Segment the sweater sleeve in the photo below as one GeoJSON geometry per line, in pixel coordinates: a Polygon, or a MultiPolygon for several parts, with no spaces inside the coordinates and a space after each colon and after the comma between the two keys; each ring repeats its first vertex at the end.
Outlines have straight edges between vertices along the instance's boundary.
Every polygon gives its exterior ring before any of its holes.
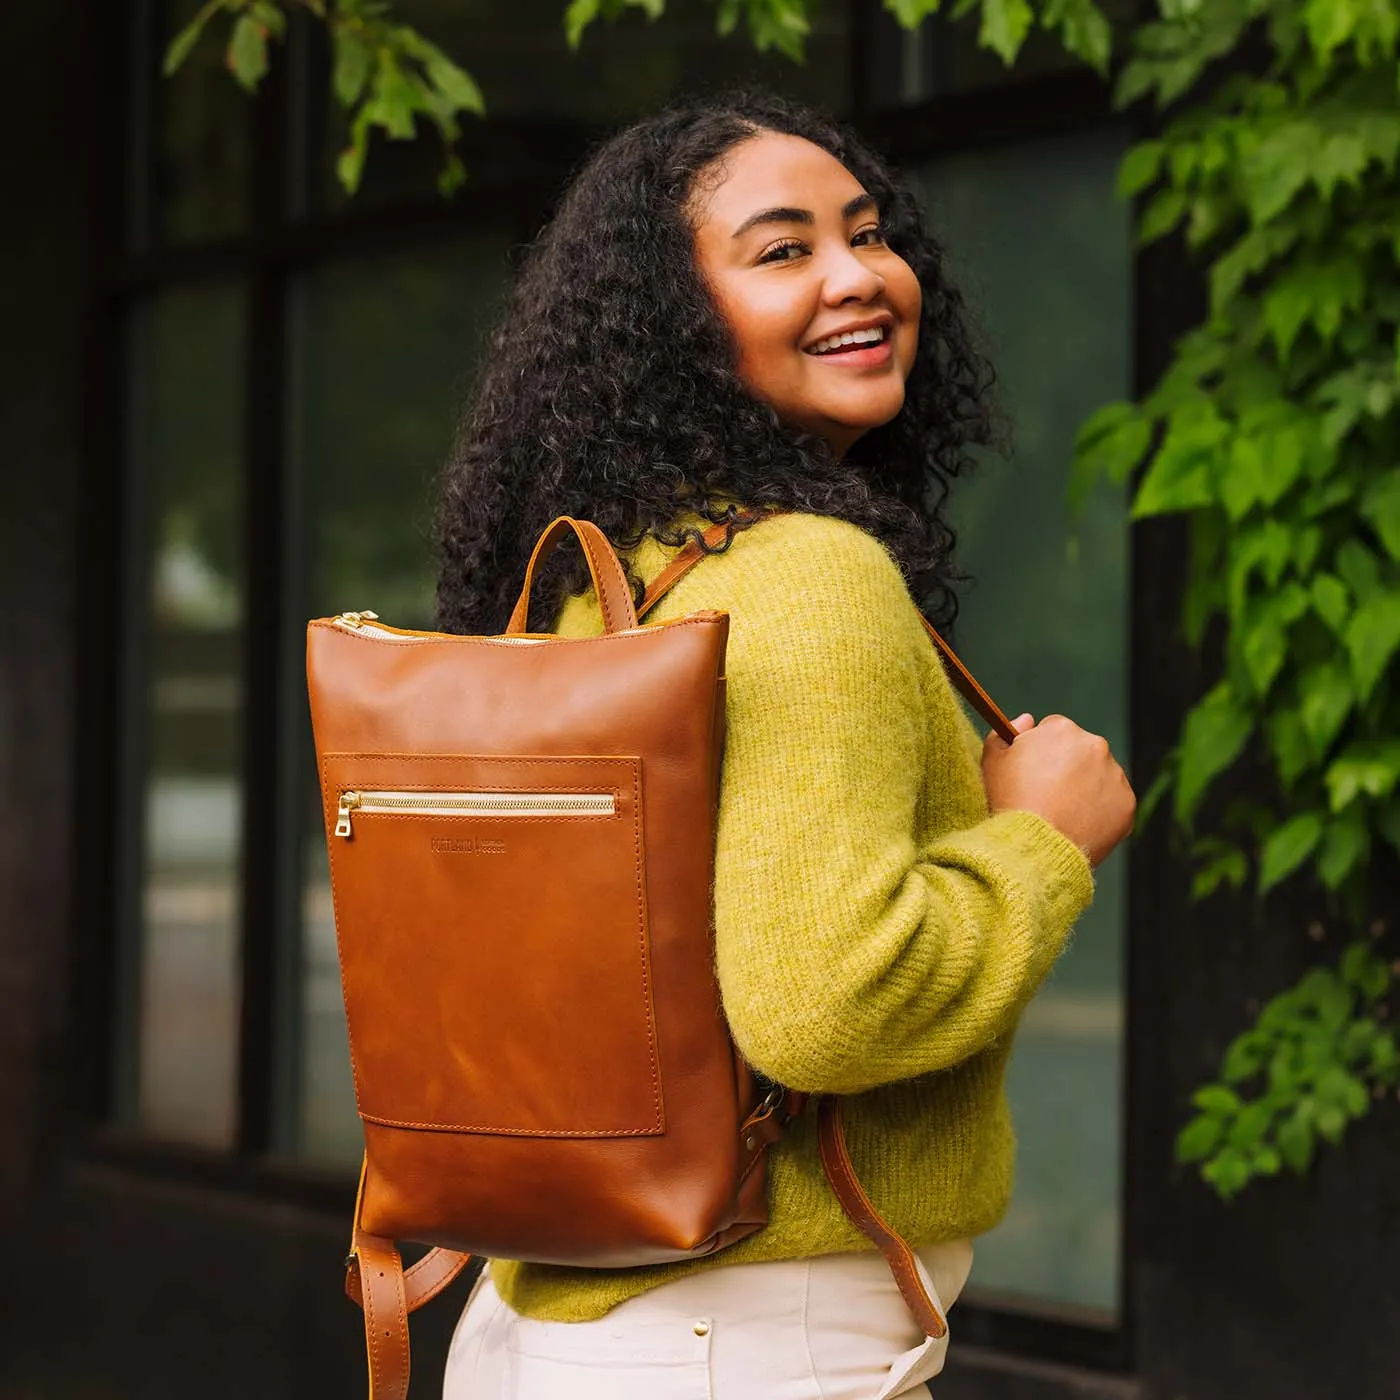
{"type": "Polygon", "coordinates": [[[808,518],[804,529],[753,541],[748,570],[735,570],[728,675],[729,725],[717,833],[715,906],[717,967],[725,1008],[737,1046],[756,1069],[793,1089],[854,1093],[958,1064],[1011,1032],[1093,893],[1084,854],[1039,816],[1025,812],[985,813],[978,772],[968,769],[963,718],[940,672],[941,703],[930,705],[927,640],[898,568],[879,542],[847,523],[808,518]],[[928,772],[959,776],[973,823],[919,844],[928,772]]]}

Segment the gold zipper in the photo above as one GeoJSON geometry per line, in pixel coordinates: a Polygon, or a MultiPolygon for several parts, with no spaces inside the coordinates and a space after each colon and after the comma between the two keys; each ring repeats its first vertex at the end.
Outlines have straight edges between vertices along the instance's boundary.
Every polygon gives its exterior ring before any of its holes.
{"type": "Polygon", "coordinates": [[[369,622],[379,621],[379,616],[376,612],[365,610],[367,611],[352,611],[339,614],[334,620],[335,624],[350,630],[358,630],[369,622]]]}
{"type": "MultiPolygon", "coordinates": [[[[380,620],[378,614],[371,611],[353,611],[337,615],[332,620],[333,625],[348,631],[393,641],[410,643],[427,640],[442,640],[450,634],[427,632],[415,632],[372,625],[380,620]]],[[[549,637],[531,636],[499,636],[472,639],[487,642],[515,645],[538,645],[554,639],[549,637]]]]}
{"type": "Polygon", "coordinates": [[[347,839],[352,837],[352,812],[411,815],[518,816],[546,816],[569,815],[612,816],[616,814],[616,800],[613,794],[560,793],[441,792],[348,790],[340,793],[334,835],[347,839]]]}
{"type": "MultiPolygon", "coordinates": [[[[331,619],[332,624],[345,630],[399,642],[414,642],[428,640],[464,640],[509,645],[536,645],[565,640],[551,635],[508,635],[463,637],[439,632],[417,632],[372,625],[380,621],[378,613],[366,610],[345,612],[331,619]]],[[[666,623],[646,624],[605,635],[620,636],[647,633],[698,619],[712,619],[724,615],[713,610],[701,610],[685,618],[666,623]]]]}

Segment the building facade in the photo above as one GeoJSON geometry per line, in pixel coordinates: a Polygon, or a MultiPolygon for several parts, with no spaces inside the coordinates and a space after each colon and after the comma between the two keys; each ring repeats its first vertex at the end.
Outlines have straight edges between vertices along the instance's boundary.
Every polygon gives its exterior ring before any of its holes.
{"type": "MultiPolygon", "coordinates": [[[[948,27],[905,37],[871,0],[827,4],[802,69],[714,38],[709,8],[683,0],[652,26],[635,14],[568,53],[553,0],[504,6],[401,0],[403,15],[462,54],[485,87],[491,115],[466,136],[467,186],[449,203],[433,194],[434,142],[374,145],[363,191],[347,202],[331,173],[342,134],[315,34],[296,25],[256,103],[236,91],[208,46],[172,81],[159,77],[162,45],[191,7],[162,1],[19,0],[3,13],[11,216],[5,222],[5,461],[0,471],[8,643],[0,652],[0,1183],[6,1232],[25,1268],[6,1270],[0,1395],[19,1399],[352,1394],[363,1384],[359,1317],[338,1292],[358,1151],[299,652],[305,618],[365,606],[406,627],[432,616],[432,483],[512,265],[592,141],[680,89],[757,77],[843,113],[905,168],[947,244],[998,371],[1016,446],[958,485],[953,505],[972,588],[960,619],[959,646],[991,690],[1016,710],[1063,711],[1111,738],[1143,786],[1207,673],[1174,628],[1182,543],[1171,524],[1127,525],[1122,500],[1106,489],[1073,518],[1064,504],[1074,429],[1095,406],[1150,385],[1202,297],[1178,249],[1135,250],[1113,177],[1138,117],[1113,113],[1105,87],[1045,46],[1010,74],[948,27]]],[[[1189,1096],[1259,997],[1296,976],[1317,910],[1189,902],[1187,872],[1167,832],[1154,826],[1104,867],[1094,908],[1021,1030],[1010,1086],[1022,1147],[1016,1205],[979,1250],[939,1400],[1131,1396],[1149,1400],[1400,1396],[1393,1349],[1400,1336],[1400,1156],[1393,1109],[1375,1112],[1307,1178],[1261,1183],[1228,1209],[1172,1163],[1171,1142],[1189,1096]]],[[[414,1321],[418,1387],[429,1395],[456,1311],[443,1300],[414,1321]]]]}

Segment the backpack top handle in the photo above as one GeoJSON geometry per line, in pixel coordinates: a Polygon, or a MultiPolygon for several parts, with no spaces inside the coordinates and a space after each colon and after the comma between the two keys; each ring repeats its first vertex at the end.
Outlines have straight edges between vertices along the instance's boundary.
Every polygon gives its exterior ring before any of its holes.
{"type": "Polygon", "coordinates": [[[521,593],[508,623],[505,635],[523,634],[526,630],[529,604],[536,569],[568,531],[572,530],[579,542],[587,561],[593,586],[601,606],[605,632],[610,633],[637,627],[637,614],[624,570],[609,540],[596,525],[564,515],[555,519],[538,540],[527,567],[521,593]]]}

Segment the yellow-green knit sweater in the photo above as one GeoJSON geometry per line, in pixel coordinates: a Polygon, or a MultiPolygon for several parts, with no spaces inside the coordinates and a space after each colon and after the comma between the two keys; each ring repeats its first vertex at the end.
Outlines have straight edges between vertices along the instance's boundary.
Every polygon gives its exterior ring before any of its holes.
{"type": "MultiPolygon", "coordinates": [[[[1022,811],[988,816],[976,736],[920,623],[901,573],[884,546],[854,525],[822,517],[786,514],[740,534],[727,554],[704,560],[658,604],[648,622],[716,608],[732,615],[727,670],[728,731],[718,820],[714,904],[718,978],[733,1037],[751,1066],[796,1090],[845,1094],[849,1146],[861,1180],[885,1218],[915,1246],[975,1236],[996,1224],[1009,1202],[1015,1146],[1002,1082],[1018,1017],[1041,983],[1093,893],[1090,870],[1082,852],[1040,817],[1022,811]]],[[[509,1305],[534,1318],[565,1321],[593,1320],[628,1298],[688,1272],[739,1263],[871,1248],[843,1214],[822,1175],[811,1112],[793,1123],[769,1159],[769,1226],[713,1257],[664,1266],[603,1270],[492,1261],[493,1281],[509,1305]]],[[[555,628],[563,636],[589,635],[602,629],[592,595],[568,600],[555,628]]],[[[648,537],[631,558],[640,576],[650,582],[673,553],[648,537]]]]}

